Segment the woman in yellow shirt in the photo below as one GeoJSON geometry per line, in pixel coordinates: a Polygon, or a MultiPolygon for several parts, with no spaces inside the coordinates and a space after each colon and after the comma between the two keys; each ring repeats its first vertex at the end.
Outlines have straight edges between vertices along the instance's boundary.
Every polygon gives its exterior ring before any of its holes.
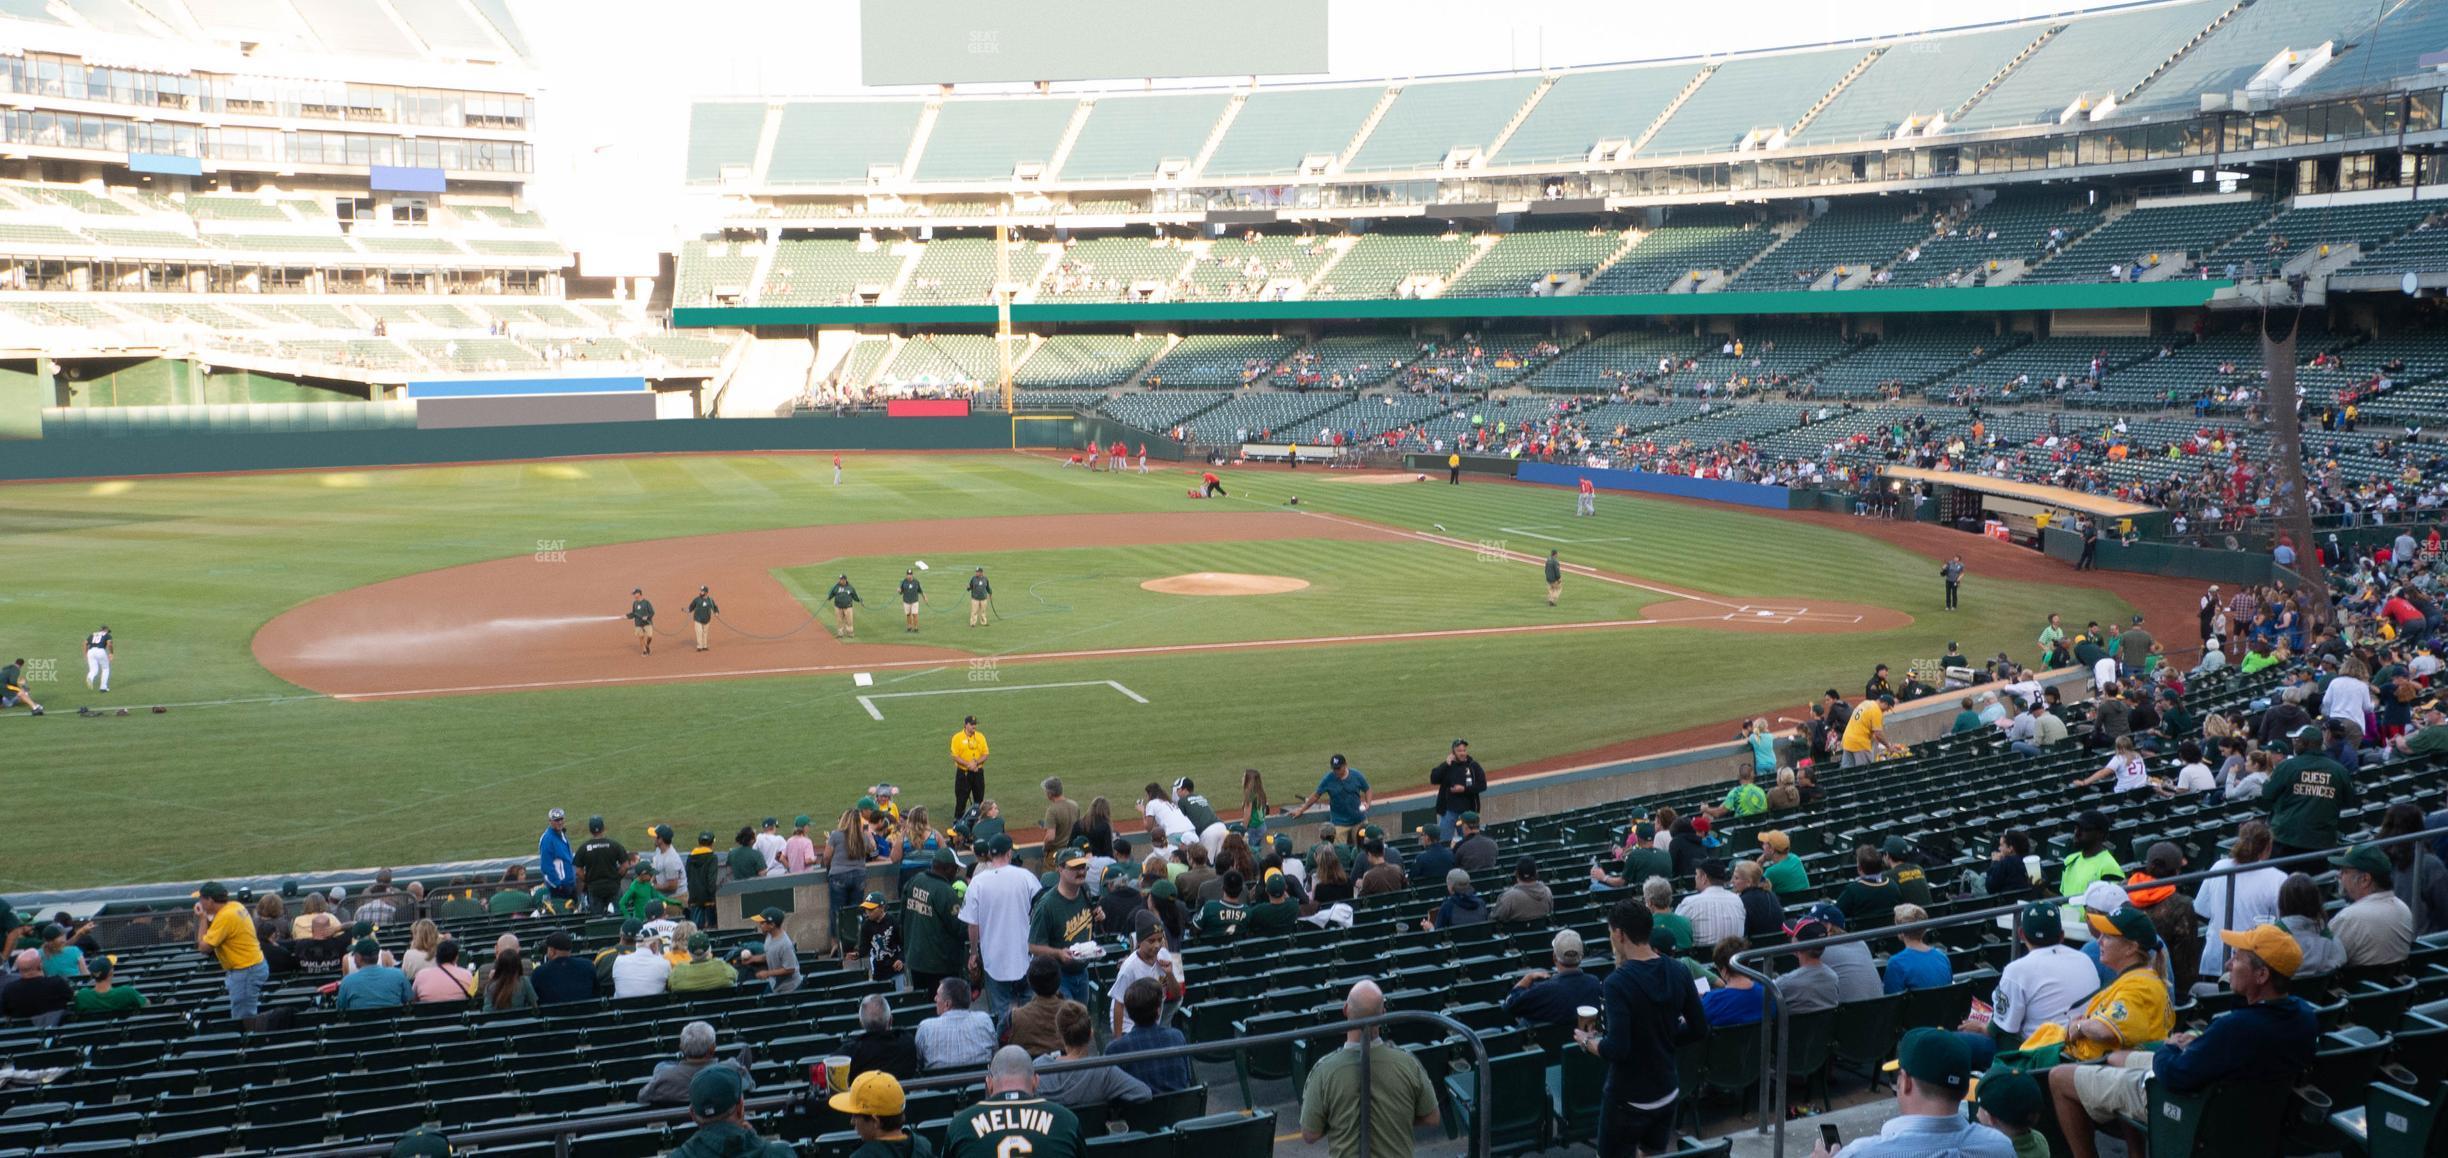
{"type": "Polygon", "coordinates": [[[2081,1014],[2064,1025],[2046,1024],[2022,1044],[2027,1049],[2063,1042],[2065,1059],[2078,1062],[2096,1061],[2113,1051],[2135,1049],[2163,1041],[2174,1027],[2169,985],[2154,966],[2154,956],[2162,945],[2147,913],[2129,904],[2108,915],[2091,914],[2088,921],[2099,940],[2102,963],[2117,973],[2115,979],[2093,996],[2081,1014]]]}

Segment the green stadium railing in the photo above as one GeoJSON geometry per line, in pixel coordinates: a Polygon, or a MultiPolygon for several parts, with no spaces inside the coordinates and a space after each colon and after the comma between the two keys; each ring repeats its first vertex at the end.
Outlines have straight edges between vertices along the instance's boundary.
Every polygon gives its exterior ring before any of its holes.
{"type": "MultiPolygon", "coordinates": [[[[1122,1064],[1227,1052],[1241,1054],[1318,1038],[1322,1033],[1405,1024],[1425,1024],[1439,1027],[1462,1039],[1471,1050],[1478,1105],[1487,1105],[1491,1095],[1488,1052],[1475,1030],[1443,1013],[1417,1010],[1394,1010],[1374,1017],[1326,1023],[1322,1025],[1104,1057],[1052,1063],[1036,1067],[1039,1074],[1068,1072],[1122,1064]]],[[[581,1120],[532,1121],[453,1133],[449,1139],[453,1151],[551,1140],[559,1153],[569,1153],[573,1137],[689,1121],[688,1107],[674,1106],[589,1116],[581,1120]]],[[[983,1081],[983,1069],[922,1076],[902,1082],[905,1091],[970,1087],[983,1081]]],[[[753,1095],[744,1100],[750,1114],[786,1110],[817,1095],[802,1085],[786,1093],[753,1095]]],[[[1358,1154],[1370,1154],[1370,1050],[1360,1051],[1362,1105],[1358,1154]]],[[[320,1148],[326,1158],[385,1158],[393,1152],[394,1141],[320,1148]]],[[[1471,1154],[1489,1154],[1489,1114],[1474,1115],[1471,1154]]]]}
{"type": "MultiPolygon", "coordinates": [[[[2035,898],[2028,896],[2010,904],[1816,939],[1746,949],[1731,958],[1728,966],[1763,987],[1769,995],[1760,1024],[1759,1123],[1754,1132],[1762,1136],[1775,1133],[1774,1153],[1785,1153],[1787,1084],[1778,1077],[1779,1062],[1790,1042],[1790,1016],[1774,978],[1760,966],[1804,948],[1815,949],[1894,938],[1905,932],[1925,933],[1940,929],[1991,923],[2010,918],[2035,898]]],[[[2385,847],[2448,836],[2448,825],[2405,834],[2287,856],[2276,857],[2151,880],[2150,888],[2188,886],[2259,869],[2298,866],[2324,867],[2331,856],[2355,846],[2385,847]]],[[[2227,889],[2221,927],[2234,928],[2236,889],[2227,889]]],[[[2422,914],[2415,912],[2415,928],[2421,929],[2422,914]]]]}
{"type": "MultiPolygon", "coordinates": [[[[1366,299],[1227,302],[1036,303],[1009,307],[1014,325],[1046,323],[1261,322],[1350,319],[1496,319],[1513,318],[1809,315],[2186,308],[2202,306],[2232,281],[2173,279],[2149,283],[2025,285],[1967,288],[1915,288],[1869,291],[1791,291],[1494,298],[1366,299]]],[[[998,309],[992,304],[962,305],[748,307],[680,307],[673,310],[673,325],[682,328],[875,325],[994,326],[998,309]]]]}

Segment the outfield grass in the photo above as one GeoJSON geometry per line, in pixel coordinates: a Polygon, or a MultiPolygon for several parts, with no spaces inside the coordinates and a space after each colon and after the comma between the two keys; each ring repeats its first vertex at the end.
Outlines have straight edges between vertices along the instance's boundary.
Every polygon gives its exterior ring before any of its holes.
{"type": "MultiPolygon", "coordinates": [[[[57,660],[59,681],[31,685],[53,717],[0,716],[0,736],[19,816],[105,816],[157,839],[13,841],[0,854],[0,889],[23,890],[512,854],[530,849],[546,807],[606,813],[623,833],[654,820],[727,829],[765,814],[833,813],[863,785],[890,778],[921,802],[946,800],[949,722],[976,711],[994,743],[990,785],[1026,823],[1035,780],[1060,773],[1078,795],[1135,796],[1138,784],[1188,774],[1219,788],[1247,765],[1265,769],[1278,800],[1297,797],[1338,750],[1387,788],[1416,785],[1456,732],[1496,767],[1797,702],[1822,686],[1857,688],[1871,663],[1935,657],[1947,642],[2026,655],[2042,615],[2105,619],[2129,610],[2105,592],[1971,579],[1962,613],[1939,612],[1933,562],[1868,539],[1761,515],[1604,496],[1599,520],[1571,520],[1568,493],[1503,485],[1350,486],[1307,473],[1236,474],[1231,502],[1187,503],[1178,476],[1106,478],[1009,455],[857,457],[839,489],[822,456],[690,457],[9,487],[0,527],[10,578],[0,592],[0,652],[57,660]],[[1884,604],[1918,617],[1910,628],[1859,635],[1731,635],[1675,627],[1459,638],[1321,648],[1002,664],[977,684],[967,664],[882,674],[875,692],[952,691],[960,694],[877,701],[885,720],[872,720],[839,675],[358,703],[304,697],[254,664],[247,643],[263,622],[304,600],[378,580],[538,549],[792,525],[1083,511],[1201,513],[1275,506],[1297,493],[1301,508],[1484,539],[1702,592],[1884,604]],[[124,719],[76,720],[82,672],[74,641],[103,621],[123,642],[113,706],[246,700],[124,719]],[[1111,679],[1147,698],[1138,705],[1103,687],[1023,689],[1018,685],[1111,679]]],[[[1006,615],[1035,583],[1071,611],[1008,619],[989,644],[963,641],[957,581],[940,568],[932,644],[996,650],[1182,642],[1226,634],[1339,634],[1449,626],[1461,614],[1501,623],[1592,617],[1606,598],[1634,607],[1647,597],[1568,581],[1566,608],[1548,611],[1531,568],[1474,564],[1471,553],[1422,545],[1295,542],[985,556],[1006,615]],[[1105,575],[1136,566],[1297,574],[1318,586],[1295,595],[1229,599],[1160,597],[1105,575]],[[1055,637],[1094,623],[1093,645],[1055,637]]]]}

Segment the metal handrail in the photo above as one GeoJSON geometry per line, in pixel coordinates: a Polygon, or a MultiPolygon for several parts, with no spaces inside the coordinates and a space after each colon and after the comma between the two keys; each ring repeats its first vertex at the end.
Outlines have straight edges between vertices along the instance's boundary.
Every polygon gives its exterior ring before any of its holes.
{"type": "MultiPolygon", "coordinates": [[[[1780,1158],[1786,1153],[1786,1087],[1775,1070],[1790,1042],[1789,1016],[1774,976],[1751,965],[1798,951],[1895,937],[1903,933],[1988,922],[2014,914],[2040,897],[2028,897],[2013,904],[1818,939],[1743,950],[1729,960],[1729,967],[1767,990],[1760,1027],[1761,1049],[1758,1135],[1769,1134],[1773,1118],[1774,1154],[1780,1158]]],[[[2325,863],[2335,852],[2360,845],[2381,847],[2448,836],[2448,825],[2395,836],[2172,876],[2152,879],[2147,887],[2171,887],[2233,876],[2250,871],[2308,862],[2325,863]]],[[[2234,927],[2235,889],[2227,890],[2223,928],[2234,927]]],[[[2079,901],[2060,896],[2060,903],[2079,901]]]]}
{"type": "MultiPolygon", "coordinates": [[[[1473,1121],[1473,1154],[1489,1154],[1492,1080],[1486,1046],[1475,1030],[1438,1011],[1394,1010],[1373,1017],[1325,1023],[1313,1028],[1237,1036],[1225,1041],[1199,1043],[1044,1064],[1035,1071],[1042,1075],[1226,1051],[1233,1053],[1315,1039],[1326,1034],[1398,1024],[1434,1024],[1462,1037],[1473,1052],[1478,1112],[1473,1121]]],[[[685,1105],[594,1116],[574,1123],[566,1119],[532,1122],[458,1132],[449,1137],[453,1148],[553,1139],[557,1155],[568,1155],[572,1139],[582,1134],[686,1121],[692,1116],[685,1105]]],[[[966,1087],[983,1081],[983,1068],[917,1077],[902,1083],[904,1090],[966,1087]]],[[[1362,1050],[1358,1154],[1369,1154],[1372,1094],[1369,1081],[1370,1050],[1362,1050]]],[[[793,1086],[790,1091],[750,1096],[744,1100],[750,1114],[786,1109],[811,1095],[805,1086],[793,1086]]],[[[392,1151],[394,1141],[341,1146],[321,1151],[329,1158],[386,1158],[392,1151]]]]}

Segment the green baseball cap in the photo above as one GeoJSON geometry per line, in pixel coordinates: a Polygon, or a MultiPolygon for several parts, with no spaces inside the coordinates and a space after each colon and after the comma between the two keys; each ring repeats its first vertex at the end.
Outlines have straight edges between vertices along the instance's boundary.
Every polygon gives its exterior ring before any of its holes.
{"type": "Polygon", "coordinates": [[[2393,872],[2393,865],[2380,849],[2370,844],[2359,844],[2349,847],[2344,853],[2328,858],[2328,863],[2336,867],[2361,871],[2373,874],[2385,874],[2393,872]]]}
{"type": "Polygon", "coordinates": [[[1916,1080],[1960,1095],[1967,1090],[1971,1081],[1991,1060],[1995,1052],[1983,1036],[1931,1027],[1920,1027],[1907,1032],[1898,1044],[1896,1061],[1889,1063],[1916,1080]]]}
{"type": "Polygon", "coordinates": [[[722,1117],[740,1104],[743,1094],[743,1084],[738,1071],[727,1065],[709,1065],[699,1071],[689,1084],[690,1110],[695,1117],[708,1119],[722,1117]]]}
{"type": "Polygon", "coordinates": [[[2037,946],[2061,943],[2065,935],[2062,912],[2057,902],[2035,901],[2024,906],[2018,917],[2018,927],[2024,937],[2037,946]]]}
{"type": "Polygon", "coordinates": [[[1888,836],[1880,847],[1884,855],[1899,858],[1911,855],[1914,851],[1912,843],[1902,836],[1888,836]]]}
{"type": "Polygon", "coordinates": [[[957,854],[951,849],[947,847],[940,847],[933,852],[932,863],[937,866],[948,867],[957,867],[960,862],[957,854]]]}
{"type": "Polygon", "coordinates": [[[393,1158],[445,1158],[453,1152],[444,1134],[432,1126],[419,1126],[401,1137],[391,1151],[393,1158]]]}
{"type": "Polygon", "coordinates": [[[885,896],[879,891],[872,891],[867,894],[859,907],[863,910],[882,910],[885,906],[885,896]]]}
{"type": "Polygon", "coordinates": [[[2118,936],[2134,942],[2142,949],[2149,950],[2158,947],[2160,940],[2155,926],[2143,910],[2127,903],[2108,914],[2090,913],[2088,919],[2094,933],[2103,936],[2118,936]]]}
{"type": "Polygon", "coordinates": [[[2030,1129],[2036,1126],[2046,1098],[2037,1081],[2026,1073],[2005,1073],[1983,1080],[1978,1089],[1978,1107],[2002,1125],[2017,1129],[2030,1129]]]}
{"type": "Polygon", "coordinates": [[[620,935],[627,939],[635,939],[643,930],[645,922],[632,918],[624,921],[620,928],[620,935]]]}
{"type": "Polygon", "coordinates": [[[858,812],[873,812],[878,806],[874,796],[862,796],[857,801],[855,807],[858,812]]]}
{"type": "Polygon", "coordinates": [[[712,942],[710,935],[702,932],[691,934],[688,940],[687,947],[692,954],[710,953],[712,942]]]}
{"type": "Polygon", "coordinates": [[[1476,826],[1481,823],[1481,818],[1479,813],[1474,810],[1462,812],[1459,818],[1460,823],[1476,826]]]}
{"type": "Polygon", "coordinates": [[[794,827],[807,827],[813,824],[813,818],[806,814],[798,814],[794,819],[794,827]]]}
{"type": "Polygon", "coordinates": [[[1178,895],[1178,891],[1173,881],[1169,878],[1158,878],[1148,886],[1147,894],[1152,897],[1174,898],[1178,895]]]}
{"type": "Polygon", "coordinates": [[[227,901],[230,896],[227,886],[217,881],[207,881],[198,888],[197,892],[199,896],[205,899],[217,902],[227,901]]]}
{"type": "Polygon", "coordinates": [[[770,906],[763,909],[757,916],[757,921],[779,925],[783,923],[785,914],[777,907],[770,906]]]}
{"type": "Polygon", "coordinates": [[[988,856],[997,856],[1009,854],[1013,849],[1013,842],[1007,834],[996,833],[981,844],[981,851],[988,856]]]}
{"type": "Polygon", "coordinates": [[[588,823],[589,832],[602,832],[605,828],[605,819],[599,815],[590,816],[588,823]]]}

